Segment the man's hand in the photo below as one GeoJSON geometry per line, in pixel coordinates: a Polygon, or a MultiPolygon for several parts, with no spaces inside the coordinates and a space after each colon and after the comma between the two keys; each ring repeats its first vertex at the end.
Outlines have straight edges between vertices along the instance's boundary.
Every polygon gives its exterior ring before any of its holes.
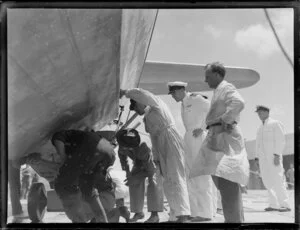
{"type": "Polygon", "coordinates": [[[259,162],[258,158],[255,158],[255,163],[254,164],[256,171],[259,171],[259,162]]]}
{"type": "Polygon", "coordinates": [[[120,94],[119,98],[121,98],[126,94],[126,90],[120,89],[120,94]]]}
{"type": "Polygon", "coordinates": [[[277,166],[280,164],[280,156],[276,154],[274,154],[274,165],[277,166]]]}
{"type": "Polygon", "coordinates": [[[61,161],[61,165],[63,165],[66,159],[66,154],[65,149],[64,142],[57,140],[56,141],[55,139],[54,144],[56,151],[60,157],[61,161]]]}
{"type": "Polygon", "coordinates": [[[197,137],[202,134],[203,130],[200,128],[196,129],[194,129],[193,132],[193,136],[196,137],[197,137]]]}
{"type": "Polygon", "coordinates": [[[230,124],[222,122],[223,130],[228,133],[229,133],[233,130],[234,126],[233,124],[230,124]]]}
{"type": "Polygon", "coordinates": [[[110,142],[104,138],[101,138],[97,146],[97,149],[101,152],[109,153],[113,151],[114,149],[114,147],[111,142],[110,142]]]}
{"type": "Polygon", "coordinates": [[[124,180],[124,184],[127,186],[129,186],[132,180],[131,181],[132,177],[129,173],[128,177],[126,174],[126,179],[124,180]]]}

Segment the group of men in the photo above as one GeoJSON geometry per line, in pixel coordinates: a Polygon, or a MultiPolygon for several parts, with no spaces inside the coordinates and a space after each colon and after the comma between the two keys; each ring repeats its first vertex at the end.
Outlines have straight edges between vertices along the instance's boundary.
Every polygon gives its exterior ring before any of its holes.
{"type": "MultiPolygon", "coordinates": [[[[181,113],[186,132],[183,140],[177,131],[173,117],[167,106],[160,98],[145,90],[138,88],[120,91],[120,97],[125,96],[131,100],[130,108],[140,115],[144,115],[145,130],[150,134],[152,145],[153,158],[160,170],[160,174],[163,178],[163,190],[170,207],[170,214],[169,221],[186,222],[195,221],[203,221],[212,219],[216,210],[216,187],[219,191],[224,217],[226,223],[244,222],[244,215],[242,197],[242,187],[246,186],[249,178],[249,164],[243,136],[239,126],[240,114],[246,104],[235,87],[224,79],[226,72],[225,68],[219,61],[205,65],[205,82],[214,90],[211,102],[204,96],[186,91],[187,82],[168,82],[169,92],[176,101],[181,103],[181,113]]],[[[282,156],[285,140],[282,124],[278,121],[269,118],[269,108],[262,106],[258,106],[256,111],[263,123],[257,134],[257,145],[256,152],[259,156],[260,167],[263,180],[269,194],[269,207],[265,207],[265,211],[290,211],[287,192],[284,186],[284,177],[282,161],[282,156]]],[[[135,220],[143,217],[142,213],[136,213],[135,220]]]]}
{"type": "MultiPolygon", "coordinates": [[[[249,174],[249,165],[243,136],[239,126],[240,113],[244,108],[244,101],[235,87],[224,79],[226,72],[225,68],[219,61],[205,65],[205,81],[214,91],[211,101],[201,94],[191,93],[186,91],[187,84],[183,82],[169,82],[169,93],[177,102],[181,102],[181,113],[186,132],[183,139],[175,126],[175,121],[168,107],[161,98],[148,91],[138,88],[120,90],[120,98],[124,96],[130,99],[130,109],[135,111],[139,115],[144,116],[145,130],[150,134],[151,148],[146,143],[142,142],[138,132],[134,129],[127,129],[119,131],[115,136],[119,146],[118,153],[122,168],[126,173],[126,184],[129,188],[130,200],[130,210],[135,214],[130,220],[130,214],[123,204],[115,209],[116,200],[110,203],[110,208],[103,207],[103,200],[99,199],[101,188],[109,176],[108,169],[113,165],[115,158],[114,146],[109,138],[105,138],[101,132],[94,132],[74,130],[64,130],[53,135],[52,142],[61,158],[61,163],[57,169],[58,173],[54,185],[56,192],[61,200],[67,216],[74,222],[87,222],[79,202],[74,202],[81,195],[86,202],[92,214],[90,219],[96,222],[115,222],[117,213],[125,218],[127,222],[134,222],[144,218],[143,208],[144,204],[145,182],[148,178],[147,198],[148,210],[151,214],[150,218],[145,222],[152,223],[160,222],[158,213],[164,210],[164,195],[170,207],[169,221],[184,222],[212,220],[216,212],[217,191],[219,189],[225,223],[244,222],[244,216],[241,189],[241,185],[247,185],[249,174]],[[127,160],[128,156],[133,162],[133,166],[130,170],[127,160]]],[[[290,210],[287,200],[287,195],[276,176],[283,177],[282,166],[282,154],[284,143],[282,128],[277,121],[268,118],[268,108],[261,106],[256,109],[263,123],[258,132],[257,152],[259,156],[259,164],[264,182],[270,194],[270,207],[265,210],[290,210]],[[274,138],[281,137],[280,141],[276,142],[276,146],[265,146],[265,137],[270,144],[273,140],[271,129],[276,131],[274,138]]]]}
{"type": "Polygon", "coordinates": [[[144,116],[145,128],[150,135],[152,146],[153,158],[158,161],[163,181],[163,190],[170,207],[170,221],[187,222],[196,219],[201,221],[211,219],[215,211],[214,198],[216,194],[213,187],[213,182],[220,193],[225,222],[244,222],[244,217],[240,184],[247,185],[249,173],[249,166],[243,138],[238,124],[240,113],[244,107],[244,101],[233,85],[224,80],[226,70],[222,64],[217,62],[206,65],[205,70],[205,82],[215,91],[211,103],[201,95],[185,92],[186,83],[174,82],[169,84],[169,92],[176,101],[182,101],[182,118],[187,132],[183,140],[175,126],[174,119],[166,104],[160,98],[145,90],[137,88],[126,90],[121,90],[120,97],[124,95],[131,100],[131,109],[144,116]]]}

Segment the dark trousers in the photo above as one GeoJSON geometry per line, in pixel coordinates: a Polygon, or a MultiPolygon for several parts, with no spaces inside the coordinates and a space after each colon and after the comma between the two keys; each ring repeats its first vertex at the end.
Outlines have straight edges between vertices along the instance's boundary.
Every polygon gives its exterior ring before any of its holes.
{"type": "Polygon", "coordinates": [[[10,195],[12,210],[12,215],[17,215],[23,213],[22,208],[20,200],[21,192],[20,172],[20,167],[18,168],[13,167],[12,162],[10,159],[8,162],[8,180],[10,188],[10,195]]]}
{"type": "Polygon", "coordinates": [[[230,181],[220,177],[215,176],[211,176],[218,190],[220,191],[221,199],[223,210],[225,221],[225,223],[240,223],[244,222],[244,215],[242,199],[242,195],[240,187],[240,184],[230,181]]]}

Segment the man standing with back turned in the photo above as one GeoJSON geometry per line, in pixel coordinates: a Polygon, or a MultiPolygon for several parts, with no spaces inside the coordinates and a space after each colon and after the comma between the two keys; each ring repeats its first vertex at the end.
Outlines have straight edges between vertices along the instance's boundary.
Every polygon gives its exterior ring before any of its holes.
{"type": "MultiPolygon", "coordinates": [[[[200,94],[187,92],[186,89],[187,83],[177,81],[168,83],[169,91],[174,100],[181,103],[181,115],[186,131],[184,136],[184,140],[186,145],[185,157],[187,168],[190,169],[195,159],[198,154],[203,141],[206,135],[206,130],[205,119],[209,110],[210,102],[206,97],[200,94]]],[[[206,221],[212,219],[215,210],[213,210],[213,182],[210,175],[203,175],[191,179],[187,181],[191,210],[191,217],[193,217],[193,221],[206,221]]]]}
{"type": "Polygon", "coordinates": [[[283,211],[281,212],[291,211],[289,203],[288,193],[287,192],[284,181],[284,170],[282,160],[282,154],[284,149],[285,143],[285,138],[283,126],[280,122],[269,117],[269,111],[270,109],[264,106],[257,106],[256,111],[262,123],[257,132],[256,145],[256,153],[259,158],[255,158],[257,163],[259,161],[259,166],[263,182],[268,191],[269,197],[269,207],[265,208],[265,211],[283,211]]]}
{"type": "Polygon", "coordinates": [[[244,101],[241,96],[233,85],[224,80],[226,72],[225,68],[220,62],[215,62],[205,66],[205,82],[207,82],[210,88],[214,89],[211,105],[210,109],[206,118],[206,124],[208,129],[208,133],[200,150],[199,157],[195,162],[190,174],[190,178],[201,175],[212,175],[213,180],[218,190],[220,191],[225,223],[239,223],[244,222],[244,218],[241,189],[239,184],[246,185],[249,177],[249,164],[244,144],[244,139],[238,125],[240,113],[244,107],[244,101]]]}

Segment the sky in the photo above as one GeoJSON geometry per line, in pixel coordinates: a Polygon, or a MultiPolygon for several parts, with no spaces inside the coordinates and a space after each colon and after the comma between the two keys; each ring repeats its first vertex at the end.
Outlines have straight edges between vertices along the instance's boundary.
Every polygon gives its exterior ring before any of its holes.
{"type": "MultiPolygon", "coordinates": [[[[257,129],[261,122],[255,112],[256,105],[261,104],[271,107],[270,116],[281,121],[285,127],[286,133],[294,133],[294,72],[282,53],[273,34],[270,26],[265,16],[263,9],[159,9],[158,14],[147,57],[147,61],[157,61],[206,64],[218,60],[226,66],[246,67],[256,70],[260,75],[260,79],[255,85],[239,90],[246,103],[245,108],[241,113],[240,126],[247,141],[255,139],[257,129]]],[[[289,8],[267,9],[276,30],[283,45],[292,60],[294,60],[293,48],[293,9],[289,8]]],[[[180,113],[180,103],[176,103],[170,95],[161,96],[170,108],[174,116],[178,130],[183,136],[184,130],[180,113]]],[[[211,99],[212,91],[203,93],[211,99]]]]}

